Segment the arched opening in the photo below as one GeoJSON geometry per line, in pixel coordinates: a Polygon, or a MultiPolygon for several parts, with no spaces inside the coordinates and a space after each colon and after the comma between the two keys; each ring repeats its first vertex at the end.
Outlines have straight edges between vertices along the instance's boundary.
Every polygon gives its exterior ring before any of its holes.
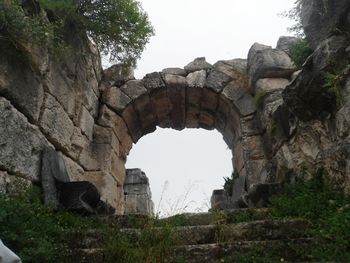
{"type": "MultiPolygon", "coordinates": [[[[158,126],[162,128],[171,128],[177,130],[182,130],[186,128],[202,128],[208,130],[216,130],[221,133],[226,144],[232,153],[232,163],[235,171],[246,180],[248,186],[262,182],[261,173],[266,163],[266,157],[262,138],[263,132],[258,122],[256,104],[250,92],[250,87],[247,75],[247,61],[239,59],[220,61],[213,65],[206,62],[204,58],[197,58],[183,69],[175,68],[169,68],[162,71],[148,74],[141,80],[128,80],[124,85],[107,87],[104,91],[102,101],[104,105],[100,108],[99,124],[110,129],[114,135],[109,137],[114,146],[110,160],[111,175],[116,179],[118,186],[121,191],[125,178],[125,163],[133,144],[138,142],[145,135],[154,132],[158,126]]],[[[122,211],[122,204],[119,205],[122,211]]],[[[120,190],[118,195],[122,195],[120,190]]]]}
{"type": "Polygon", "coordinates": [[[179,213],[186,212],[202,212],[207,211],[210,206],[210,198],[211,194],[214,189],[222,188],[223,182],[223,177],[229,176],[232,171],[231,160],[232,156],[231,152],[223,140],[222,135],[215,131],[208,131],[201,129],[186,129],[180,132],[170,129],[162,129],[158,128],[155,132],[141,138],[133,148],[130,153],[126,164],[126,168],[141,168],[149,178],[154,206],[155,213],[160,216],[168,216],[179,213]]]}

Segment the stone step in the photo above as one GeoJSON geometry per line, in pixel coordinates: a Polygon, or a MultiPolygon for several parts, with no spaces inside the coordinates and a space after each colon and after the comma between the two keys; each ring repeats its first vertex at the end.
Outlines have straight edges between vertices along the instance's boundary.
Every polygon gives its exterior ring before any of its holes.
{"type": "MultiPolygon", "coordinates": [[[[303,238],[299,239],[291,239],[256,241],[239,241],[222,243],[202,244],[194,245],[176,246],[172,249],[171,249],[167,258],[163,263],[173,263],[177,262],[196,263],[241,263],[243,257],[246,257],[244,262],[248,262],[247,259],[253,260],[254,257],[269,257],[273,256],[282,262],[294,262],[307,263],[308,259],[300,255],[307,255],[307,252],[315,243],[314,239],[303,238]]],[[[104,254],[102,249],[75,249],[72,253],[70,262],[89,263],[108,263],[104,258],[104,254]]],[[[143,263],[141,262],[134,262],[137,263],[143,263]]]]}
{"type": "Polygon", "coordinates": [[[241,263],[244,256],[251,256],[252,263],[254,255],[259,257],[275,255],[281,262],[300,262],[308,260],[299,255],[308,255],[304,252],[309,250],[314,243],[312,239],[304,239],[289,239],[279,240],[257,241],[240,241],[224,243],[203,244],[197,245],[178,246],[174,248],[173,253],[168,262],[174,262],[174,259],[180,259],[187,263],[221,263],[225,262],[230,263],[241,263]]]}
{"type": "MultiPolygon", "coordinates": [[[[150,230],[156,236],[160,236],[165,233],[170,233],[172,239],[175,245],[191,245],[211,243],[222,242],[245,241],[253,240],[257,241],[262,240],[266,240],[287,239],[305,237],[305,231],[309,226],[309,222],[302,219],[292,219],[288,220],[265,220],[231,224],[202,225],[194,226],[185,226],[170,228],[163,228],[157,227],[150,230]]],[[[72,248],[81,248],[85,249],[92,248],[99,248],[103,242],[103,240],[101,232],[97,230],[90,230],[84,233],[75,232],[70,234],[69,238],[70,242],[69,246],[72,248]]],[[[121,233],[127,236],[130,241],[135,242],[141,238],[142,233],[142,229],[120,229],[121,233]]]]}
{"type": "Polygon", "coordinates": [[[212,212],[192,213],[187,213],[181,214],[166,218],[160,220],[160,223],[174,225],[178,224],[181,225],[186,226],[209,225],[219,223],[233,223],[245,221],[262,220],[270,218],[270,210],[267,208],[262,208],[254,209],[245,208],[241,209],[237,209],[221,211],[212,212]]]}

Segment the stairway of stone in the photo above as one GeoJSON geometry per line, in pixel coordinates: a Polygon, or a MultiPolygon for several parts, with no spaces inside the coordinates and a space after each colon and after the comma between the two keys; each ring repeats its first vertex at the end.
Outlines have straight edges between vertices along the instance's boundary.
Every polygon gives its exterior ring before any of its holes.
{"type": "MultiPolygon", "coordinates": [[[[255,254],[261,256],[267,256],[271,254],[277,255],[281,262],[302,262],[306,261],[300,255],[305,253],[299,253],[307,251],[315,242],[307,236],[306,231],[310,225],[308,221],[301,219],[275,220],[270,217],[269,210],[265,209],[237,209],[223,213],[212,213],[186,214],[165,219],[163,219],[163,223],[177,221],[181,220],[181,226],[176,226],[172,227],[172,244],[168,258],[163,262],[170,263],[197,263],[205,261],[207,263],[241,262],[242,256],[255,254]]],[[[90,263],[99,263],[105,262],[103,250],[100,246],[101,242],[98,230],[93,229],[75,236],[70,246],[72,257],[71,262],[90,263]]],[[[131,240],[137,240],[141,235],[142,230],[138,228],[130,228],[129,226],[120,229],[120,235],[126,235],[131,240]]],[[[155,235],[164,230],[160,227],[154,227],[150,230],[155,235]]],[[[112,219],[103,219],[107,221],[112,219]]],[[[115,262],[121,262],[116,259],[115,262]]]]}

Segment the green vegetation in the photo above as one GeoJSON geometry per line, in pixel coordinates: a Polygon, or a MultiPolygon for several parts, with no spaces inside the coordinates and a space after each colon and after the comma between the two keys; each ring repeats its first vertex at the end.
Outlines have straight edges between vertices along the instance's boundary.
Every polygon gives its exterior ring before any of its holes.
{"type": "Polygon", "coordinates": [[[255,98],[255,102],[258,108],[262,109],[264,105],[264,100],[265,96],[269,93],[268,92],[262,90],[258,91],[255,95],[254,100],[255,98]]]}
{"type": "Polygon", "coordinates": [[[224,182],[225,180],[223,187],[228,196],[232,196],[233,192],[233,188],[234,180],[239,176],[237,172],[235,170],[233,173],[232,171],[231,177],[224,177],[224,182]]]}
{"type": "Polygon", "coordinates": [[[291,58],[292,60],[298,68],[301,68],[304,63],[308,57],[312,54],[313,50],[310,47],[308,43],[305,39],[300,39],[300,40],[292,44],[290,48],[291,52],[291,58]]]}
{"type": "Polygon", "coordinates": [[[286,17],[290,19],[296,23],[287,29],[293,33],[297,36],[300,37],[304,37],[304,33],[303,28],[301,22],[301,11],[303,3],[304,0],[295,0],[294,5],[294,7],[288,11],[282,13],[282,16],[286,17]]]}
{"type": "Polygon", "coordinates": [[[323,88],[324,88],[331,94],[335,97],[336,101],[336,104],[339,108],[343,102],[343,98],[338,87],[339,75],[334,73],[326,72],[322,74],[324,82],[323,88]]]}
{"type": "Polygon", "coordinates": [[[153,31],[147,16],[137,1],[133,0],[40,0],[27,1],[13,0],[4,0],[0,2],[0,41],[10,41],[16,48],[21,49],[29,43],[33,43],[40,46],[63,48],[66,36],[84,37],[88,36],[97,46],[102,53],[109,56],[111,61],[115,61],[127,63],[135,63],[135,59],[139,58],[153,31]]]}
{"type": "Polygon", "coordinates": [[[310,231],[309,235],[319,241],[318,245],[313,247],[312,251],[308,251],[310,260],[323,260],[330,261],[340,259],[344,262],[350,262],[350,232],[348,228],[350,224],[350,199],[345,197],[340,193],[332,189],[327,182],[324,177],[322,169],[319,169],[315,178],[305,183],[298,183],[289,187],[285,195],[273,197],[271,204],[272,206],[272,215],[277,218],[289,218],[298,217],[307,219],[311,221],[313,227],[310,231]]]}
{"type": "Polygon", "coordinates": [[[73,229],[80,230],[87,229],[93,222],[84,218],[79,217],[73,214],[65,213],[54,213],[49,210],[42,204],[39,188],[32,188],[22,193],[18,193],[14,196],[8,196],[0,195],[0,231],[3,242],[19,255],[23,262],[47,263],[64,262],[68,254],[68,244],[65,240],[63,234],[65,231],[73,229]]]}

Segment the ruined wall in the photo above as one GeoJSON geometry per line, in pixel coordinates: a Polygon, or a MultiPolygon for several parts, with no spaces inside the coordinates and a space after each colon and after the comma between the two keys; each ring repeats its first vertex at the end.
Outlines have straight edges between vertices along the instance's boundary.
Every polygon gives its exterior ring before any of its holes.
{"type": "Polygon", "coordinates": [[[223,134],[223,138],[232,151],[233,167],[239,176],[235,183],[235,200],[256,185],[294,180],[299,173],[307,176],[318,166],[324,167],[329,177],[336,186],[349,193],[350,185],[349,140],[350,116],[349,40],[347,34],[349,27],[349,4],[345,0],[336,3],[343,6],[323,6],[316,0],[305,7],[303,18],[307,35],[316,51],[299,72],[291,60],[289,47],[296,39],[282,37],[274,48],[255,43],[250,50],[247,59],[237,59],[221,61],[211,65],[202,58],[198,58],[183,68],[167,68],[162,71],[148,74],[141,80],[135,80],[131,69],[115,65],[103,72],[98,51],[87,39],[72,42],[71,47],[58,55],[50,55],[48,51],[29,45],[23,54],[18,56],[13,48],[0,48],[0,183],[5,191],[15,178],[21,178],[27,182],[40,182],[42,150],[44,146],[51,146],[61,153],[65,161],[71,180],[89,180],[101,191],[102,198],[116,208],[118,213],[124,213],[124,198],[125,162],[131,148],[142,136],[155,130],[157,126],[177,129],[192,128],[216,129],[223,134]],[[324,77],[324,72],[332,72],[336,80],[331,87],[324,77]],[[330,23],[341,31],[316,31],[314,27],[329,28],[330,23]],[[321,13],[333,19],[318,19],[321,13]]]}

